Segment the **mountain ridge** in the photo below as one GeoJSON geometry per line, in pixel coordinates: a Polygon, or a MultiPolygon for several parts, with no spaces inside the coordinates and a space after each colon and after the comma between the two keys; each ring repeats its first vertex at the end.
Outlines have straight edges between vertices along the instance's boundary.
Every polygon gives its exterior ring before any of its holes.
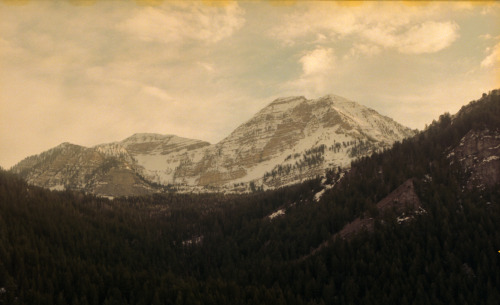
{"type": "MultiPolygon", "coordinates": [[[[72,167],[64,161],[76,162],[86,172],[82,175],[99,184],[97,172],[119,168],[121,173],[136,175],[138,179],[125,179],[131,183],[130,187],[140,187],[146,193],[162,186],[173,185],[180,189],[230,190],[249,191],[250,184],[265,189],[295,183],[321,174],[329,167],[346,167],[356,158],[388,147],[397,142],[416,133],[374,110],[342,97],[332,94],[315,99],[307,99],[301,95],[276,99],[234,130],[226,137],[216,144],[169,134],[137,133],[121,141],[101,144],[88,148],[80,146],[80,153],[88,157],[55,157],[50,165],[43,166],[42,154],[29,157],[12,167],[11,171],[20,174],[31,183],[49,188],[61,185],[71,188],[82,189],[95,193],[96,189],[80,181],[78,185],[54,178],[64,168],[72,167]],[[111,168],[101,166],[114,158],[111,168]],[[46,176],[43,171],[36,171],[36,167],[45,169],[46,176]]],[[[113,196],[122,194],[106,193],[101,195],[113,196]]]]}

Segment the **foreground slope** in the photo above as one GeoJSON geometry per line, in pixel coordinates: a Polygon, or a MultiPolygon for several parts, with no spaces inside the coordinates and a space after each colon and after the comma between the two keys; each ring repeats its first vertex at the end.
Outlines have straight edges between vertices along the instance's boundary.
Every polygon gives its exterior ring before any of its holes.
{"type": "Polygon", "coordinates": [[[323,174],[327,168],[348,167],[352,160],[388,148],[395,142],[411,136],[414,132],[373,110],[338,96],[330,95],[318,99],[308,100],[303,97],[280,98],[270,104],[220,142],[214,145],[202,141],[183,138],[171,135],[145,134],[136,134],[122,141],[88,148],[70,144],[64,144],[39,155],[27,158],[12,168],[12,172],[19,174],[30,183],[47,188],[84,190],[91,193],[110,196],[143,194],[161,191],[168,186],[183,190],[215,190],[246,191],[253,187],[266,189],[291,184],[323,174]]]}
{"type": "Polygon", "coordinates": [[[495,91],[464,108],[456,115],[444,114],[426,130],[392,148],[355,162],[348,173],[330,171],[326,177],[272,191],[243,195],[202,194],[198,195],[166,194],[110,201],[74,192],[53,192],[29,185],[11,174],[0,171],[0,304],[343,304],[497,304],[500,297],[500,262],[498,254],[500,242],[500,180],[481,169],[483,161],[499,156],[498,147],[490,145],[500,132],[500,91],[495,91]],[[345,238],[331,238],[363,216],[374,219],[371,229],[353,232],[345,238]],[[400,222],[401,213],[417,207],[427,211],[400,222]],[[313,253],[321,244],[333,240],[313,253]]]}

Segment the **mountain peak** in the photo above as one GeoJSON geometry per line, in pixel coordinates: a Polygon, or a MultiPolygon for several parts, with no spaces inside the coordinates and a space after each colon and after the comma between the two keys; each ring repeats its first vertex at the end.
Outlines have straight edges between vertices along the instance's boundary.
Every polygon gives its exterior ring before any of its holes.
{"type": "Polygon", "coordinates": [[[340,96],[333,94],[330,94],[314,99],[308,99],[303,96],[293,96],[277,98],[260,112],[263,113],[267,113],[271,112],[274,113],[285,112],[298,106],[304,103],[312,106],[327,103],[333,107],[348,108],[357,108],[361,109],[368,108],[356,102],[352,101],[340,96]]]}

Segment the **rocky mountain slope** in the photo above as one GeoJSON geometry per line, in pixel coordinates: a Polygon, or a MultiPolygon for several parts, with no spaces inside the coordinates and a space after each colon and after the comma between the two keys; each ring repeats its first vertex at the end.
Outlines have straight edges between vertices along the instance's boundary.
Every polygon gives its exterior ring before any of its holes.
{"type": "Polygon", "coordinates": [[[483,189],[487,187],[492,187],[500,182],[500,129],[491,130],[489,129],[483,129],[481,130],[470,130],[461,140],[459,145],[450,150],[447,156],[451,163],[457,162],[465,172],[466,179],[465,186],[468,190],[476,188],[483,189]]]}
{"type": "Polygon", "coordinates": [[[29,157],[13,167],[11,171],[25,178],[28,183],[56,190],[74,189],[107,196],[125,195],[136,195],[147,194],[158,190],[158,186],[141,176],[143,168],[138,162],[144,154],[148,154],[150,162],[154,162],[155,156],[164,156],[163,162],[175,162],[179,151],[183,152],[209,145],[207,142],[187,139],[169,135],[136,134],[118,143],[104,144],[89,148],[68,143],[64,143],[39,155],[29,157]]]}
{"type": "Polygon", "coordinates": [[[169,135],[145,134],[136,134],[122,141],[88,148],[70,144],[63,144],[39,155],[26,158],[11,169],[33,184],[49,188],[61,188],[80,189],[97,194],[111,196],[150,193],[172,186],[179,190],[220,190],[245,191],[251,188],[273,188],[301,181],[324,173],[327,168],[348,167],[353,159],[390,147],[395,142],[415,134],[415,132],[380,114],[373,110],[339,96],[329,95],[316,99],[309,100],[304,97],[279,98],[260,111],[251,119],[237,128],[227,137],[213,146],[206,142],[169,135]]]}
{"type": "Polygon", "coordinates": [[[331,95],[309,101],[303,97],[293,97],[277,99],[258,113],[250,120],[239,127],[226,138],[205,152],[201,161],[183,164],[178,176],[200,185],[218,185],[254,181],[259,185],[274,187],[296,182],[322,173],[326,167],[349,166],[351,160],[359,156],[369,154],[377,150],[390,147],[392,143],[412,135],[412,131],[370,109],[341,97],[331,95]]]}

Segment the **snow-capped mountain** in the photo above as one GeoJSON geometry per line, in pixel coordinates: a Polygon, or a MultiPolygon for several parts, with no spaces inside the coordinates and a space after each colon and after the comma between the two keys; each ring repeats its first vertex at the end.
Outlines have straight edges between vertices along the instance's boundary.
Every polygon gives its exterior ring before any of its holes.
{"type": "Polygon", "coordinates": [[[394,142],[413,135],[412,131],[366,107],[338,96],[331,95],[309,101],[303,97],[279,98],[263,109],[247,122],[236,129],[226,138],[217,144],[206,149],[200,161],[196,160],[186,162],[181,165],[177,177],[199,185],[222,185],[243,183],[253,181],[258,185],[275,187],[309,178],[322,173],[328,167],[347,167],[353,159],[359,156],[369,154],[376,150],[390,147],[394,142]]]}
{"type": "Polygon", "coordinates": [[[163,176],[168,176],[179,163],[179,155],[184,153],[210,144],[206,142],[178,137],[171,135],[145,134],[136,134],[122,141],[99,145],[89,148],[68,143],[64,143],[39,155],[29,157],[14,166],[11,171],[19,174],[32,184],[56,190],[70,189],[83,190],[91,193],[108,196],[133,195],[147,194],[158,191],[159,187],[153,178],[156,171],[161,172],[163,176]],[[143,177],[146,168],[150,169],[147,173],[149,180],[143,177]]]}
{"type": "Polygon", "coordinates": [[[348,167],[353,159],[389,147],[396,141],[414,135],[413,131],[369,108],[335,95],[330,95],[316,99],[309,100],[304,97],[279,98],[260,111],[251,119],[237,128],[226,138],[214,145],[202,141],[183,138],[171,135],[145,134],[136,134],[122,141],[88,148],[70,144],[63,144],[39,155],[27,158],[12,168],[13,172],[19,173],[31,183],[49,188],[64,188],[80,189],[103,195],[117,195],[140,194],[155,191],[161,186],[171,185],[184,190],[202,189],[211,190],[246,190],[250,187],[272,188],[296,182],[322,174],[326,168],[348,167]]]}

